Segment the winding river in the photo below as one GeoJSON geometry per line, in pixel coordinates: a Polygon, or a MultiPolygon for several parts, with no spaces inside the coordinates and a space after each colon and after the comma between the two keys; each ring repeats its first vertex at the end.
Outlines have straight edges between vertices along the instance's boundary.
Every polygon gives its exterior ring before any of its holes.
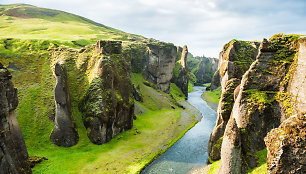
{"type": "Polygon", "coordinates": [[[171,147],[162,155],[149,165],[141,174],[167,174],[171,173],[176,174],[183,174],[187,173],[191,170],[203,166],[206,162],[208,156],[207,151],[207,146],[210,134],[215,124],[217,113],[209,107],[205,101],[201,97],[202,93],[205,91],[205,87],[194,87],[194,91],[189,94],[187,101],[198,109],[202,113],[203,117],[200,122],[199,122],[191,129],[178,141],[171,147]]]}

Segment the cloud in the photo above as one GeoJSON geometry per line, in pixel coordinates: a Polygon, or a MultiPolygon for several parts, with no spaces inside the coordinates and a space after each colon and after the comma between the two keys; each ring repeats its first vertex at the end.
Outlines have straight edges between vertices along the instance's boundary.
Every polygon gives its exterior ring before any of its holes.
{"type": "Polygon", "coordinates": [[[289,33],[306,34],[306,25],[305,21],[306,13],[306,4],[305,0],[293,0],[289,1],[285,0],[233,0],[231,1],[225,0],[132,0],[128,1],[124,0],[64,0],[46,0],[42,1],[32,0],[3,0],[3,3],[27,3],[41,7],[57,9],[77,14],[109,26],[131,33],[139,34],[143,36],[181,45],[187,44],[191,52],[195,55],[204,55],[212,57],[218,57],[223,45],[232,39],[251,40],[260,40],[264,37],[268,38],[277,33],[289,33]]]}

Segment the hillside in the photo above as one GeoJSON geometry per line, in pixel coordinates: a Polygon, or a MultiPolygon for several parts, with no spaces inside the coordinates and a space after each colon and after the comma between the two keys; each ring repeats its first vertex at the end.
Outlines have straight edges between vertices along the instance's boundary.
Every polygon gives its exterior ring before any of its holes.
{"type": "Polygon", "coordinates": [[[24,4],[0,5],[0,55],[1,71],[6,72],[5,76],[10,78],[7,83],[13,83],[18,93],[18,106],[4,116],[10,116],[14,111],[20,126],[30,159],[33,173],[136,173],[162,153],[181,137],[190,128],[198,121],[195,115],[195,109],[185,102],[186,96],[178,86],[170,81],[173,77],[176,82],[179,77],[187,81],[182,87],[186,88],[188,81],[185,73],[179,73],[175,78],[173,74],[176,61],[182,54],[175,45],[123,32],[76,15],[56,10],[46,9],[24,4]]]}
{"type": "Polygon", "coordinates": [[[31,39],[51,39],[71,42],[81,46],[86,45],[90,43],[94,43],[98,40],[104,39],[128,41],[142,40],[145,39],[144,37],[124,32],[98,23],[83,17],[69,13],[57,10],[36,7],[28,4],[14,4],[10,5],[0,5],[0,38],[8,38],[31,39]]]}

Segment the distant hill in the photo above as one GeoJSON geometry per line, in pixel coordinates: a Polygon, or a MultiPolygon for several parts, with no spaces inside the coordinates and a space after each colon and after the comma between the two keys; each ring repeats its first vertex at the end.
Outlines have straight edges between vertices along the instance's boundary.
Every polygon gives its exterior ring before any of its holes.
{"type": "Polygon", "coordinates": [[[145,39],[144,37],[137,35],[127,33],[101,24],[80,16],[62,11],[38,7],[26,4],[12,4],[10,5],[0,5],[0,38],[8,38],[31,39],[52,39],[66,41],[74,41],[82,45],[95,42],[97,39],[102,39],[129,41],[141,40],[145,39]]]}

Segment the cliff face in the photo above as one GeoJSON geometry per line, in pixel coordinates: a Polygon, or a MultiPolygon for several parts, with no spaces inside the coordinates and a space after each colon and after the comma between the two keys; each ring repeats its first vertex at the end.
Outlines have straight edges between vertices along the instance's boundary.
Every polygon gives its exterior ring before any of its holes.
{"type": "Polygon", "coordinates": [[[17,174],[26,173],[32,173],[28,163],[28,154],[21,130],[16,119],[14,111],[18,104],[17,89],[13,85],[11,81],[12,76],[8,70],[0,63],[0,117],[1,121],[0,128],[0,160],[1,158],[0,167],[0,173],[8,174],[11,173],[17,174]]]}
{"type": "Polygon", "coordinates": [[[143,74],[145,79],[151,82],[157,86],[157,88],[167,93],[169,93],[170,89],[171,80],[173,76],[173,71],[175,66],[175,62],[177,55],[177,49],[174,45],[168,44],[158,43],[160,44],[147,44],[148,49],[148,53],[146,57],[143,74]]]}
{"type": "Polygon", "coordinates": [[[197,79],[196,85],[202,85],[205,83],[210,83],[214,73],[218,70],[218,59],[214,58],[199,57],[200,61],[200,63],[196,66],[198,66],[194,72],[193,72],[195,75],[197,79]]]}
{"type": "Polygon", "coordinates": [[[184,49],[180,47],[176,47],[172,44],[160,42],[144,43],[132,44],[125,47],[131,60],[132,73],[142,73],[143,77],[148,81],[152,83],[154,87],[163,91],[169,94],[171,82],[176,84],[183,92],[187,97],[188,93],[188,83],[189,79],[188,77],[187,58],[188,52],[187,45],[184,49]]]}
{"type": "Polygon", "coordinates": [[[223,48],[222,52],[220,53],[219,64],[219,69],[221,80],[222,93],[218,107],[218,115],[217,119],[216,124],[211,134],[210,139],[208,145],[208,152],[210,160],[216,160],[220,159],[220,154],[222,139],[226,126],[231,114],[234,102],[234,92],[236,88],[240,83],[242,75],[246,72],[248,68],[255,59],[258,52],[259,43],[255,42],[249,42],[233,40],[226,44],[223,48]]]}
{"type": "Polygon", "coordinates": [[[132,91],[132,86],[130,76],[130,68],[126,61],[122,55],[121,42],[109,41],[98,42],[98,47],[99,59],[95,66],[95,74],[89,88],[81,101],[79,107],[83,114],[83,121],[86,128],[89,139],[96,144],[101,144],[110,141],[116,134],[132,128],[133,124],[134,108],[134,101],[132,91]]]}
{"type": "Polygon", "coordinates": [[[219,68],[214,74],[211,80],[211,90],[214,90],[221,86],[221,81],[220,72],[219,68]]]}
{"type": "Polygon", "coordinates": [[[76,126],[72,120],[71,113],[72,115],[72,108],[71,104],[69,91],[68,86],[68,82],[67,71],[64,63],[62,62],[57,62],[55,65],[55,75],[57,80],[54,92],[55,100],[56,111],[55,113],[54,128],[51,134],[50,138],[53,143],[59,146],[63,146],[68,147],[75,145],[78,141],[78,134],[76,130],[76,126]]]}
{"type": "Polygon", "coordinates": [[[185,95],[186,99],[188,96],[188,86],[189,80],[188,73],[187,60],[188,50],[186,45],[185,45],[182,50],[182,53],[180,61],[180,66],[177,79],[176,79],[175,83],[182,91],[185,95]]]}
{"type": "MultiPolygon", "coordinates": [[[[256,61],[252,63],[249,69],[243,76],[240,85],[235,91],[234,97],[235,101],[232,111],[230,111],[230,117],[225,129],[221,150],[221,168],[220,173],[245,173],[257,165],[256,153],[266,147],[264,139],[268,132],[277,127],[287,118],[295,114],[304,112],[303,102],[298,101],[304,97],[304,92],[296,93],[296,91],[305,91],[305,86],[302,90],[300,85],[304,83],[305,79],[305,75],[301,76],[297,70],[304,72],[303,65],[299,66],[299,59],[304,59],[303,50],[303,40],[299,36],[279,34],[274,36],[269,40],[264,39],[260,46],[258,55],[256,61]],[[298,84],[295,78],[300,79],[298,84]],[[292,84],[296,85],[294,88],[292,84]]],[[[284,161],[278,159],[278,154],[282,148],[271,145],[272,134],[275,135],[275,140],[282,141],[284,140],[281,131],[275,130],[271,135],[266,138],[266,142],[268,142],[268,170],[272,173],[277,173],[280,171],[291,171],[290,167],[281,165],[284,161]]],[[[300,159],[304,157],[303,146],[294,146],[303,153],[299,156],[293,157],[292,153],[288,156],[283,158],[292,162],[296,160],[303,163],[300,159]]],[[[299,138],[299,144],[306,142],[303,134],[298,133],[293,135],[299,138]]],[[[304,122],[302,118],[298,123],[292,122],[292,130],[294,133],[294,124],[299,125],[304,122]]],[[[292,144],[288,143],[282,147],[293,150],[292,144]]],[[[302,127],[298,126],[298,132],[306,130],[302,127]]],[[[284,129],[285,124],[278,129],[284,129]]],[[[293,137],[290,134],[285,136],[293,137]]]]}

